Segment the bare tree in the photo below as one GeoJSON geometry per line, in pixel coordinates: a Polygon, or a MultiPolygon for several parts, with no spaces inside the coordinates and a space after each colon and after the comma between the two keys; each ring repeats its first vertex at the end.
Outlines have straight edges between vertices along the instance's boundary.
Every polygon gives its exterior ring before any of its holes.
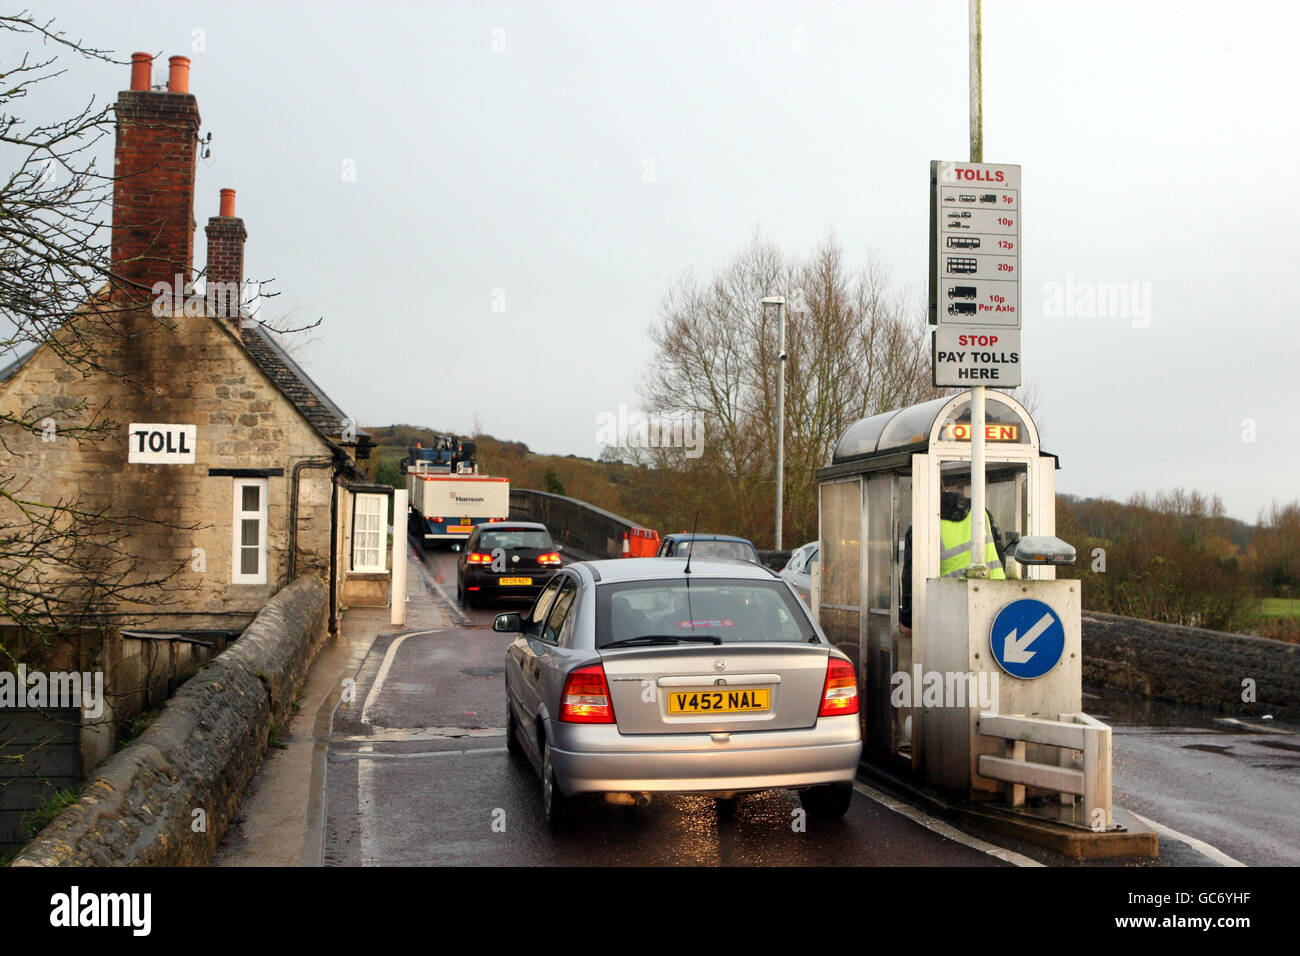
{"type": "Polygon", "coordinates": [[[766,541],[772,536],[776,446],[776,407],[778,332],[774,318],[759,305],[763,296],[783,294],[787,301],[785,530],[801,541],[816,535],[817,493],[815,470],[828,462],[835,441],[856,418],[907,405],[938,394],[931,386],[924,304],[896,287],[885,270],[874,258],[855,274],[845,266],[842,246],[830,231],[810,255],[798,260],[756,234],[745,248],[706,285],[688,273],[666,294],[658,321],[649,332],[658,354],[642,378],[641,396],[649,413],[695,416],[704,423],[705,441],[698,457],[689,457],[683,448],[629,449],[630,456],[673,475],[671,494],[677,505],[667,524],[693,523],[695,513],[714,526],[766,541]]]}

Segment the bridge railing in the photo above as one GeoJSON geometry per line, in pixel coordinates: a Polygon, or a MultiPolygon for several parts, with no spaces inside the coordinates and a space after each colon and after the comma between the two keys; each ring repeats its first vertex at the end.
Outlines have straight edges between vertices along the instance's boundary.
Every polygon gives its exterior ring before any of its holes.
{"type": "Polygon", "coordinates": [[[537,521],[546,525],[556,539],[565,546],[565,550],[582,559],[622,558],[625,533],[641,525],[582,501],[555,494],[533,490],[512,488],[510,494],[510,509],[512,518],[537,521]]]}

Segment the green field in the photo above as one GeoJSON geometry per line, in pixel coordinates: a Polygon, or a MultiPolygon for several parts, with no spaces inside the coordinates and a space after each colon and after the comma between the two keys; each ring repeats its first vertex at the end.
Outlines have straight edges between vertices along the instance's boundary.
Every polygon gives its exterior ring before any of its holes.
{"type": "Polygon", "coordinates": [[[1262,600],[1262,614],[1267,617],[1300,617],[1300,599],[1288,599],[1271,598],[1262,600]]]}

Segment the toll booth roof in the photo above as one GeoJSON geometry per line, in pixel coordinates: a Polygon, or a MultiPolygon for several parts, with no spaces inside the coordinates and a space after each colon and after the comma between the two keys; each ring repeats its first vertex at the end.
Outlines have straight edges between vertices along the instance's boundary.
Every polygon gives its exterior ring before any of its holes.
{"type": "MultiPolygon", "coordinates": [[[[831,462],[825,472],[845,473],[845,466],[853,466],[855,472],[891,466],[912,453],[928,451],[932,446],[948,443],[968,443],[970,439],[971,391],[966,391],[861,419],[848,426],[834,447],[831,462]]],[[[991,389],[986,389],[986,439],[988,443],[1028,445],[1032,451],[1038,451],[1038,432],[1027,410],[1007,394],[991,389]]]]}

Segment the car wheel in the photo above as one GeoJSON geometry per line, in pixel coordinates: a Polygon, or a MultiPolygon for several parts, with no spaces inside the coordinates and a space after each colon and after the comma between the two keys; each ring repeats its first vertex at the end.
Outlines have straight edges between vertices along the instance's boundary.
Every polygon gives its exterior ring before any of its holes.
{"type": "Polygon", "coordinates": [[[473,610],[475,607],[474,599],[471,597],[469,592],[462,587],[459,596],[461,606],[466,610],[473,610]]]}
{"type": "Polygon", "coordinates": [[[801,792],[802,805],[809,817],[818,820],[832,820],[841,818],[847,811],[851,803],[852,793],[852,785],[827,785],[810,788],[801,792]]]}
{"type": "Polygon", "coordinates": [[[564,829],[572,819],[573,800],[562,793],[556,783],[551,758],[551,745],[546,741],[543,750],[542,785],[544,814],[550,829],[558,831],[564,829]]]}
{"type": "Polygon", "coordinates": [[[512,757],[520,759],[523,755],[523,748],[518,738],[518,724],[513,712],[513,706],[510,702],[507,691],[507,718],[506,722],[507,750],[512,757]]]}

